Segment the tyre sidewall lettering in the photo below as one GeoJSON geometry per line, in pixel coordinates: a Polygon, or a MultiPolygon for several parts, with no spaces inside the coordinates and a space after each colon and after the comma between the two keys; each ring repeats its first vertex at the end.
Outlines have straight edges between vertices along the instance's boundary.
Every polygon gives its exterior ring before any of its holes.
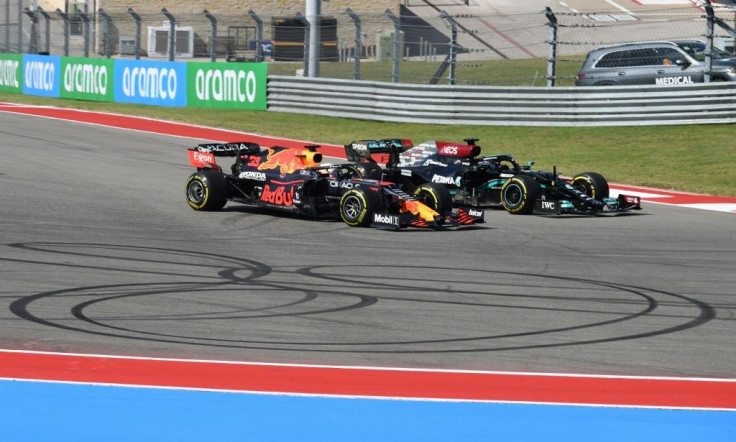
{"type": "Polygon", "coordinates": [[[363,222],[367,212],[367,203],[364,196],[361,192],[354,192],[354,193],[360,200],[362,205],[362,209],[359,216],[358,217],[357,222],[359,223],[363,222]]]}
{"type": "Polygon", "coordinates": [[[201,185],[203,189],[203,196],[202,201],[198,204],[194,202],[187,198],[188,203],[193,207],[197,209],[203,208],[206,204],[209,197],[209,189],[206,182],[201,176],[197,175],[193,175],[187,182],[187,194],[193,181],[197,181],[201,185]]]}
{"type": "Polygon", "coordinates": [[[504,202],[508,201],[505,196],[507,191],[512,187],[516,187],[520,192],[520,196],[519,200],[517,204],[512,206],[507,204],[506,203],[506,207],[509,212],[514,213],[521,211],[525,207],[528,193],[523,181],[515,179],[511,179],[508,185],[504,188],[503,192],[504,198],[504,202]]]}
{"type": "Polygon", "coordinates": [[[590,197],[595,199],[597,194],[596,189],[591,179],[585,176],[581,176],[576,178],[573,182],[573,186],[576,186],[576,182],[584,181],[586,185],[584,186],[583,190],[585,193],[585,190],[589,189],[590,193],[590,197]]]}
{"type": "Polygon", "coordinates": [[[362,193],[354,190],[350,190],[343,195],[342,200],[343,202],[349,198],[353,197],[359,199],[362,205],[361,212],[355,220],[346,220],[342,211],[341,212],[344,221],[348,224],[352,226],[358,225],[362,223],[368,211],[368,207],[366,199],[362,193]]]}
{"type": "Polygon", "coordinates": [[[424,192],[430,195],[432,200],[432,206],[431,208],[436,211],[439,207],[439,198],[434,189],[428,186],[421,186],[416,193],[419,195],[423,192],[424,192]]]}

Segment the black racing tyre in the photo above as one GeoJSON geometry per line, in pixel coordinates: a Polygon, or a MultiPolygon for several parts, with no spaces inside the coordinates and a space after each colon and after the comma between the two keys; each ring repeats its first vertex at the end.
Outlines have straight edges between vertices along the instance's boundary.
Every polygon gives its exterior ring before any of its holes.
{"type": "Polygon", "coordinates": [[[539,185],[533,177],[525,175],[517,175],[507,180],[501,190],[501,201],[502,205],[506,211],[512,214],[530,214],[533,212],[535,203],[541,194],[539,185]]]}
{"type": "Polygon", "coordinates": [[[441,184],[429,182],[419,185],[414,191],[414,196],[420,201],[441,215],[445,215],[451,212],[452,208],[452,197],[447,187],[441,184]]]}
{"type": "Polygon", "coordinates": [[[357,163],[353,165],[360,175],[361,178],[370,179],[380,180],[384,172],[383,168],[377,164],[373,163],[357,163]]]}
{"type": "Polygon", "coordinates": [[[593,172],[587,172],[576,175],[572,180],[571,185],[594,199],[601,200],[609,197],[609,187],[606,179],[600,174],[593,172]]]}
{"type": "Polygon", "coordinates": [[[224,176],[221,172],[213,170],[204,170],[195,173],[190,176],[186,183],[186,195],[188,204],[195,210],[204,211],[214,211],[222,209],[228,200],[228,192],[227,183],[224,176]]]}
{"type": "Polygon", "coordinates": [[[340,218],[348,225],[354,227],[365,227],[370,225],[373,220],[373,214],[381,207],[379,196],[376,191],[369,189],[355,188],[347,191],[342,195],[339,205],[340,218]]]}

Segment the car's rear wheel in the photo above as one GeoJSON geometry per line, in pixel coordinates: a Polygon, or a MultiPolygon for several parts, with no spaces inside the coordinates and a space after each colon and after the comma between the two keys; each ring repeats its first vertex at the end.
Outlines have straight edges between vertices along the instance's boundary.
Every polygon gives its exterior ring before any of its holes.
{"type": "Polygon", "coordinates": [[[501,190],[501,201],[502,205],[506,211],[512,214],[531,214],[534,209],[534,205],[540,194],[540,190],[539,185],[533,177],[524,175],[518,175],[507,180],[501,190]]]}
{"type": "Polygon", "coordinates": [[[227,183],[224,176],[221,172],[212,170],[204,170],[195,173],[190,176],[186,183],[186,195],[188,204],[195,210],[208,211],[213,211],[222,209],[226,203],[228,198],[227,183]]]}
{"type": "Polygon", "coordinates": [[[601,200],[609,197],[609,186],[606,179],[600,174],[593,172],[587,172],[576,175],[572,180],[571,185],[584,193],[594,199],[601,200]]]}
{"type": "Polygon", "coordinates": [[[340,200],[339,207],[341,220],[350,226],[357,227],[365,227],[371,225],[373,218],[373,213],[379,209],[380,205],[379,197],[374,190],[366,190],[358,188],[353,188],[344,193],[340,200]]]}
{"type": "Polygon", "coordinates": [[[436,183],[425,183],[418,186],[414,192],[414,196],[420,201],[441,215],[445,215],[451,212],[452,208],[452,197],[448,189],[444,185],[436,183]]]}

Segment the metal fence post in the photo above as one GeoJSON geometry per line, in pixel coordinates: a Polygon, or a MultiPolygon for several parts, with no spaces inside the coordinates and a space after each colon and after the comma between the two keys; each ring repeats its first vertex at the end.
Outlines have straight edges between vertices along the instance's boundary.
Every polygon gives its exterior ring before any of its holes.
{"type": "Polygon", "coordinates": [[[10,0],[5,0],[5,33],[4,52],[10,52],[10,0]]]}
{"type": "Polygon", "coordinates": [[[736,40],[736,29],[733,28],[720,18],[716,17],[710,0],[706,0],[705,4],[705,8],[707,15],[706,42],[706,64],[705,83],[710,82],[711,78],[712,60],[712,52],[714,31],[715,25],[717,25],[728,33],[732,37],[736,40]]]}
{"type": "Polygon", "coordinates": [[[456,85],[456,76],[457,54],[456,50],[457,46],[457,24],[454,20],[446,11],[442,10],[440,13],[440,17],[444,19],[449,23],[451,30],[451,38],[449,50],[449,62],[450,72],[449,76],[448,81],[450,85],[456,85]]]}
{"type": "Polygon", "coordinates": [[[247,12],[256,23],[256,53],[255,62],[263,62],[264,58],[262,43],[263,39],[263,22],[257,14],[251,9],[247,12]]]}
{"type": "Polygon", "coordinates": [[[309,77],[319,77],[320,60],[322,51],[321,38],[321,28],[322,24],[321,13],[321,0],[306,0],[306,17],[310,27],[309,36],[309,77]]]}
{"type": "Polygon", "coordinates": [[[310,30],[310,23],[301,13],[297,12],[296,15],[297,19],[305,26],[304,47],[304,52],[303,56],[304,60],[303,76],[307,77],[311,76],[309,70],[310,63],[309,62],[309,58],[310,50],[309,52],[310,30]]]}
{"type": "Polygon", "coordinates": [[[203,9],[203,13],[206,17],[211,23],[211,34],[210,53],[210,57],[212,62],[216,62],[216,53],[217,31],[217,20],[207,9],[203,9]]]}
{"type": "Polygon", "coordinates": [[[45,22],[45,49],[44,53],[48,55],[50,52],[50,17],[48,13],[42,8],[39,5],[36,10],[39,13],[44,16],[45,22]]]}
{"type": "Polygon", "coordinates": [[[169,12],[166,8],[162,8],[161,11],[167,18],[170,24],[169,40],[168,57],[168,61],[174,61],[175,57],[175,42],[176,34],[175,36],[176,28],[176,20],[173,15],[169,13],[169,12]]]}
{"type": "MultiPolygon", "coordinates": [[[[22,55],[23,49],[22,51],[23,33],[23,21],[22,23],[23,15],[23,0],[18,0],[17,4],[18,10],[17,18],[18,22],[18,28],[17,32],[18,40],[17,53],[22,55]]],[[[5,0],[9,2],[11,0],[5,0]]]]}
{"type": "Polygon", "coordinates": [[[402,56],[400,46],[400,19],[395,16],[388,7],[385,11],[385,14],[393,21],[394,25],[393,57],[392,78],[392,82],[397,83],[399,82],[399,61],[402,56]]]}
{"type": "Polygon", "coordinates": [[[549,47],[547,69],[547,86],[551,87],[555,86],[556,70],[557,36],[558,28],[558,22],[556,17],[550,7],[546,7],[544,11],[549,23],[549,47]]]}
{"type": "Polygon", "coordinates": [[[69,43],[70,25],[70,21],[67,13],[63,12],[61,9],[57,8],[55,12],[63,19],[64,23],[64,49],[63,56],[69,56],[69,43]]]}
{"type": "Polygon", "coordinates": [[[78,10],[77,13],[83,21],[83,29],[84,51],[84,57],[87,58],[89,57],[89,45],[90,41],[89,30],[89,26],[90,20],[88,14],[84,12],[78,10]]]}
{"type": "Polygon", "coordinates": [[[103,33],[104,41],[104,50],[106,58],[111,58],[111,27],[112,19],[102,8],[98,8],[98,13],[103,17],[104,21],[103,33]]]}
{"type": "Polygon", "coordinates": [[[704,7],[707,15],[705,36],[706,40],[705,61],[705,66],[704,83],[711,83],[712,59],[713,41],[715,18],[715,14],[711,4],[710,0],[706,0],[704,7]]]}
{"type": "Polygon", "coordinates": [[[134,11],[132,7],[128,7],[128,13],[132,16],[136,23],[135,49],[135,59],[138,60],[140,59],[140,52],[141,30],[141,25],[142,21],[140,16],[134,11]]]}
{"type": "MultiPolygon", "coordinates": [[[[736,29],[730,26],[723,20],[717,17],[714,17],[714,24],[717,25],[724,30],[732,37],[736,40],[736,29]]],[[[735,14],[735,23],[736,21],[736,12],[735,14]]],[[[736,22],[735,25],[733,26],[736,26],[736,22]]]]}
{"type": "Polygon", "coordinates": [[[345,12],[347,13],[354,22],[355,26],[355,38],[354,45],[355,43],[354,54],[354,65],[353,80],[360,80],[360,59],[362,55],[362,41],[361,34],[362,36],[361,20],[359,16],[353,12],[351,8],[347,8],[345,12]]]}
{"type": "Polygon", "coordinates": [[[32,54],[38,54],[38,44],[37,33],[38,17],[35,11],[30,10],[28,7],[24,7],[23,13],[27,15],[31,20],[32,23],[31,28],[29,42],[29,47],[28,52],[32,54]]]}

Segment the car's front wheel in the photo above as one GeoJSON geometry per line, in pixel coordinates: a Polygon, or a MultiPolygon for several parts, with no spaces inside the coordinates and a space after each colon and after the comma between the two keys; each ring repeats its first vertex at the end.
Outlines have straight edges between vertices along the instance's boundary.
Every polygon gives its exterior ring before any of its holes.
{"type": "Polygon", "coordinates": [[[379,209],[380,204],[378,195],[372,190],[364,190],[359,188],[355,188],[349,190],[342,195],[339,205],[340,216],[343,221],[350,226],[357,227],[365,227],[371,224],[373,220],[373,213],[379,209]]]}
{"type": "Polygon", "coordinates": [[[444,185],[430,182],[419,185],[414,192],[414,196],[420,201],[441,215],[446,215],[452,211],[452,197],[448,189],[444,185]]]}
{"type": "Polygon", "coordinates": [[[609,186],[606,179],[600,174],[593,172],[587,172],[576,175],[572,180],[571,185],[584,193],[594,199],[601,200],[609,197],[609,186]]]}

